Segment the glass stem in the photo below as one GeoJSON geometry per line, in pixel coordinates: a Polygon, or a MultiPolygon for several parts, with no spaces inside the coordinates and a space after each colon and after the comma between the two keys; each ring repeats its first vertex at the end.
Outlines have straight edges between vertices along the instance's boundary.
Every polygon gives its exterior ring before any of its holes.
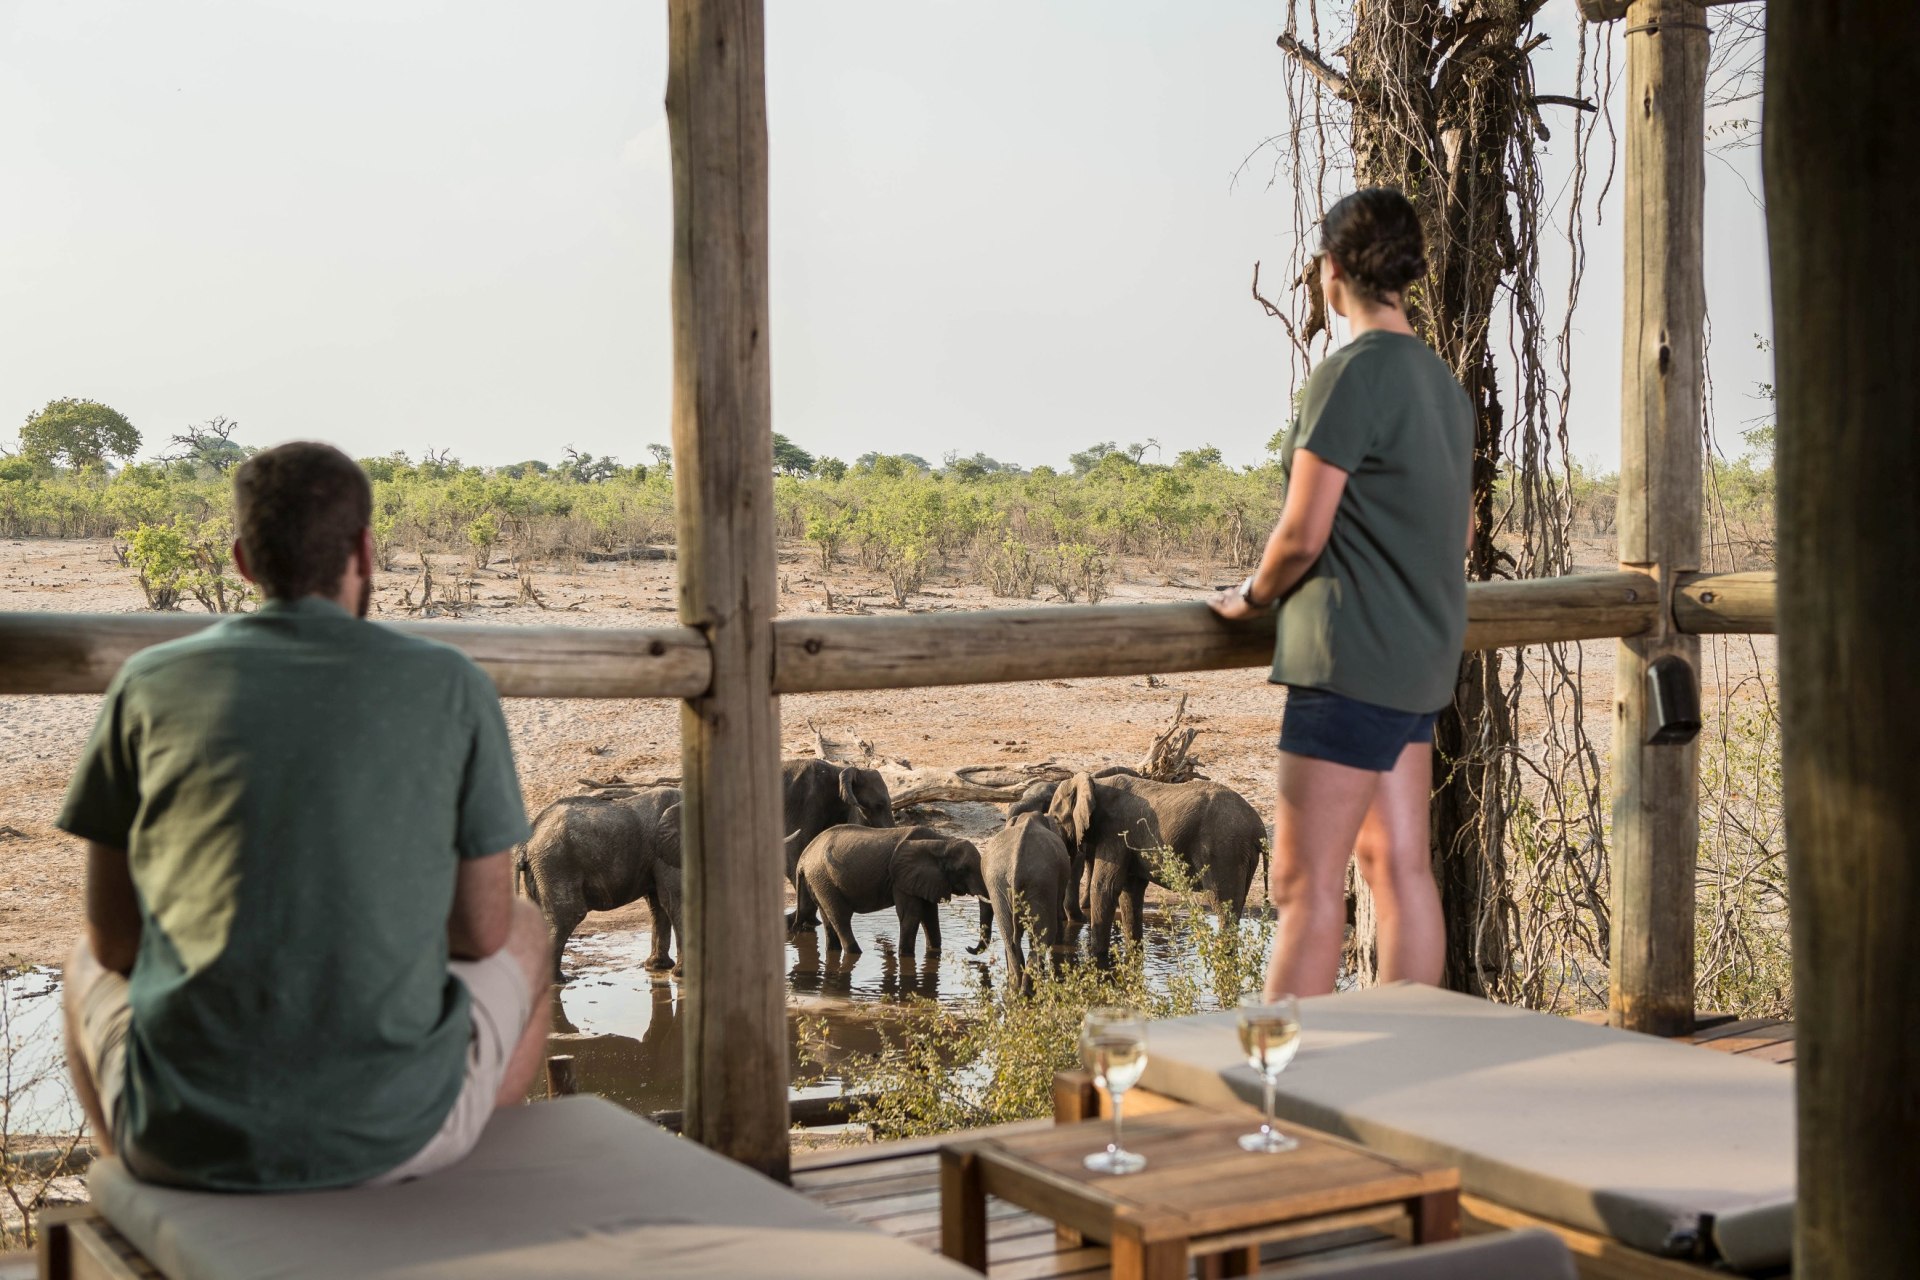
{"type": "Polygon", "coordinates": [[[1122,1150],[1122,1119],[1124,1091],[1112,1092],[1113,1110],[1113,1141],[1111,1149],[1115,1154],[1122,1150]]]}
{"type": "Polygon", "coordinates": [[[1264,1130],[1270,1136],[1275,1129],[1276,1075],[1271,1072],[1263,1072],[1265,1088],[1265,1111],[1264,1130]]]}

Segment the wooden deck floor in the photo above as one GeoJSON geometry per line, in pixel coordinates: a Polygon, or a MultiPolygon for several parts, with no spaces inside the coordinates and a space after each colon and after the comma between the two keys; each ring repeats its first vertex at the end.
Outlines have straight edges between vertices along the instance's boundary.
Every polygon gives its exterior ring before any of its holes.
{"type": "MultiPolygon", "coordinates": [[[[1794,1024],[1772,1019],[1735,1019],[1726,1015],[1702,1015],[1692,1035],[1676,1038],[1698,1046],[1778,1064],[1791,1064],[1794,1060],[1794,1024]]],[[[1578,1015],[1577,1020],[1592,1023],[1604,1023],[1605,1014],[1578,1015]]]]}
{"type": "MultiPolygon", "coordinates": [[[[937,1149],[958,1135],[799,1153],[794,1159],[793,1185],[798,1191],[840,1215],[934,1251],[939,1249],[939,1207],[937,1149]]],[[[1006,1280],[1105,1280],[1110,1274],[1107,1251],[1099,1246],[1061,1247],[1050,1221],[997,1200],[988,1201],[989,1276],[1006,1280]]],[[[1793,1024],[1761,1019],[1736,1020],[1725,1016],[1707,1016],[1687,1040],[1701,1047],[1781,1064],[1793,1061],[1793,1024]]],[[[1284,1276],[1287,1264],[1396,1247],[1402,1242],[1377,1231],[1364,1229],[1269,1247],[1262,1255],[1266,1266],[1284,1276]]],[[[1004,1131],[1047,1126],[1047,1120],[1007,1126],[1004,1131]]],[[[1604,1021],[1604,1014],[1582,1017],[1584,1021],[1604,1021]]]]}

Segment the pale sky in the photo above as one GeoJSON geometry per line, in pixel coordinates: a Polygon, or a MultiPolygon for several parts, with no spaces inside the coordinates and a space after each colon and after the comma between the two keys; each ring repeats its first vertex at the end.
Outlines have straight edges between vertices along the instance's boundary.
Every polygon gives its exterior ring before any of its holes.
{"type": "MultiPolygon", "coordinates": [[[[670,180],[664,116],[666,9],[657,3],[383,0],[0,0],[0,442],[47,400],[70,395],[109,402],[145,432],[150,453],[188,424],[226,414],[248,444],[323,437],[358,455],[448,447],[469,463],[558,458],[564,445],[633,462],[668,437],[670,180]]],[[[1282,332],[1247,296],[1255,259],[1271,283],[1291,251],[1291,205],[1262,162],[1234,183],[1242,158],[1285,125],[1279,0],[768,0],[774,428],[819,454],[983,452],[1028,466],[1099,440],[1219,445],[1232,463],[1254,463],[1285,412],[1293,377],[1282,332]]],[[[1757,151],[1708,159],[1708,280],[1719,439],[1733,455],[1771,364],[1753,340],[1770,329],[1757,151]]],[[[1589,271],[1574,356],[1573,450],[1610,467],[1618,460],[1619,180],[1600,226],[1588,226],[1589,271]]],[[[1574,0],[1551,0],[1539,91],[1570,93],[1574,0]]],[[[1551,108],[1550,192],[1564,181],[1569,113],[1551,108]]]]}

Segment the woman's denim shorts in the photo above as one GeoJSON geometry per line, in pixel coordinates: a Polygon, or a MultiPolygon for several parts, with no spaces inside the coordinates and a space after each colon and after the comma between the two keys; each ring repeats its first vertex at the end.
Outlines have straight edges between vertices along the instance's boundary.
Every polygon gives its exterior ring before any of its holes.
{"type": "Polygon", "coordinates": [[[1392,772],[1405,746],[1431,742],[1438,713],[1410,713],[1380,706],[1324,690],[1289,685],[1278,746],[1281,751],[1371,771],[1392,772]]]}

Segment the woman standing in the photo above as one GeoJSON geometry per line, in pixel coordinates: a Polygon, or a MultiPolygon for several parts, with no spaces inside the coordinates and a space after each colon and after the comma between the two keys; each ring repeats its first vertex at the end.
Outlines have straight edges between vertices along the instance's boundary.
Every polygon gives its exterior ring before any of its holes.
{"type": "Polygon", "coordinates": [[[1221,616],[1236,620],[1279,606],[1272,681],[1289,686],[1281,733],[1271,895],[1279,920],[1265,993],[1323,994],[1334,989],[1344,937],[1346,865],[1354,856],[1377,901],[1380,979],[1440,983],[1446,940],[1428,852],[1433,727],[1439,710],[1451,702],[1466,629],[1464,553],[1471,536],[1472,406],[1446,364],[1411,331],[1403,291],[1426,272],[1423,233],[1412,205],[1397,190],[1370,187],[1340,200],[1323,218],[1319,271],[1325,301],[1349,321],[1351,340],[1314,369],[1282,455],[1288,481],[1281,517],[1252,576],[1208,601],[1221,616]]]}

